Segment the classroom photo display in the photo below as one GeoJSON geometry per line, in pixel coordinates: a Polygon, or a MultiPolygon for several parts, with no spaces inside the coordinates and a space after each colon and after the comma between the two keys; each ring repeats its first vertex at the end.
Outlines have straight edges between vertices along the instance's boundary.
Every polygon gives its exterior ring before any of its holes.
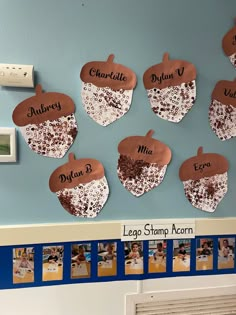
{"type": "Polygon", "coordinates": [[[219,238],[218,241],[218,269],[230,269],[234,268],[234,258],[235,242],[235,238],[219,238]]]}
{"type": "Polygon", "coordinates": [[[131,241],[127,242],[124,242],[124,246],[125,264],[125,273],[126,275],[139,274],[143,274],[143,242],[137,241],[131,241]]]}
{"type": "Polygon", "coordinates": [[[13,251],[13,282],[14,284],[21,283],[27,283],[34,282],[34,248],[32,247],[29,247],[25,248],[14,248],[13,251]]]}
{"type": "Polygon", "coordinates": [[[197,239],[196,242],[196,269],[197,271],[204,270],[212,270],[213,268],[213,239],[209,238],[204,238],[200,239],[197,239]]]}
{"type": "Polygon", "coordinates": [[[117,274],[117,242],[114,242],[110,241],[108,242],[102,242],[98,243],[98,255],[97,259],[98,277],[109,276],[116,276],[117,274]]]}
{"type": "Polygon", "coordinates": [[[64,246],[60,246],[58,245],[56,246],[47,246],[43,247],[43,281],[47,281],[62,280],[63,278],[63,262],[64,250],[64,246]]]}
{"type": "Polygon", "coordinates": [[[82,244],[73,244],[71,247],[71,277],[72,279],[81,278],[89,278],[91,275],[91,243],[84,243],[82,244]]]}
{"type": "Polygon", "coordinates": [[[191,244],[191,240],[189,239],[180,239],[178,240],[173,240],[173,272],[186,272],[190,271],[190,262],[191,244]]]}
{"type": "Polygon", "coordinates": [[[167,246],[167,241],[165,240],[153,240],[149,241],[149,251],[148,268],[148,272],[151,273],[157,273],[166,272],[166,266],[167,246]]]}
{"type": "MultiPolygon", "coordinates": [[[[54,244],[28,245],[32,247],[9,246],[11,263],[8,266],[10,272],[6,272],[6,275],[10,274],[10,287],[16,287],[22,284],[27,286],[52,285],[63,283],[88,282],[115,281],[119,280],[140,279],[145,279],[180,276],[182,271],[187,276],[214,274],[218,274],[220,269],[222,274],[235,273],[236,268],[234,259],[235,251],[235,245],[236,235],[230,237],[222,235],[214,236],[211,235],[207,236],[198,236],[194,239],[180,239],[132,241],[112,240],[82,241],[54,244]],[[55,281],[55,283],[49,283],[55,281]]],[[[2,281],[5,287],[6,282],[2,281]]]]}

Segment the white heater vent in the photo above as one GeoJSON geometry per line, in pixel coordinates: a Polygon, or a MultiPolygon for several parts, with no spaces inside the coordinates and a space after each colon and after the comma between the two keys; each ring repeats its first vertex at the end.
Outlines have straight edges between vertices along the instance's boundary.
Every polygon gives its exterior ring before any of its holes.
{"type": "MultiPolygon", "coordinates": [[[[236,285],[212,287],[186,289],[172,290],[162,290],[154,292],[135,294],[130,294],[126,296],[126,315],[236,315],[236,285]]],[[[179,286],[181,286],[181,282],[179,282],[179,286]]]]}
{"type": "Polygon", "coordinates": [[[144,303],[140,303],[136,304],[136,315],[227,315],[232,314],[236,315],[236,295],[224,295],[220,296],[213,296],[197,298],[190,298],[186,299],[159,301],[144,303]]]}

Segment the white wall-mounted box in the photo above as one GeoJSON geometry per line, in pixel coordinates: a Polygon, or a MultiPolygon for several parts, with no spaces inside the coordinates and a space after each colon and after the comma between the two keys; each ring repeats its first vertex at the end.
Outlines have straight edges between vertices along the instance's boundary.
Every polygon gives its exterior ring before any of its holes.
{"type": "Polygon", "coordinates": [[[23,87],[34,87],[34,69],[33,65],[27,65],[7,64],[0,64],[0,85],[2,86],[23,87]]]}

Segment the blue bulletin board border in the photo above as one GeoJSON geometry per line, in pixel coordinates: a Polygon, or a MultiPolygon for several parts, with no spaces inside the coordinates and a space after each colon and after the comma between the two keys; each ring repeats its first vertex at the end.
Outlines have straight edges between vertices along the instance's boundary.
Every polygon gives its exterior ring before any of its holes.
{"type": "Polygon", "coordinates": [[[190,253],[190,271],[185,271],[175,272],[172,270],[173,254],[173,240],[166,240],[167,244],[166,263],[166,272],[154,273],[148,273],[149,247],[149,241],[142,241],[143,245],[143,274],[125,275],[125,266],[124,243],[119,239],[112,239],[80,241],[52,243],[32,244],[4,246],[0,246],[0,289],[10,289],[56,285],[79,283],[88,283],[114,281],[137,280],[154,279],[171,277],[186,276],[229,274],[234,274],[236,271],[235,258],[233,258],[233,268],[227,269],[218,269],[218,238],[236,238],[236,235],[202,235],[190,240],[191,244],[190,253]],[[13,283],[13,249],[18,248],[26,248],[29,247],[34,247],[34,282],[26,283],[13,283]],[[63,276],[62,280],[46,281],[42,281],[43,246],[64,246],[63,261],[63,276]],[[71,246],[74,244],[85,244],[87,243],[91,244],[91,274],[89,278],[83,278],[71,279],[71,246]],[[98,243],[113,243],[116,242],[117,248],[117,274],[114,276],[98,276],[98,243]],[[196,271],[196,258],[197,240],[200,239],[212,239],[213,243],[213,269],[196,271]]]}

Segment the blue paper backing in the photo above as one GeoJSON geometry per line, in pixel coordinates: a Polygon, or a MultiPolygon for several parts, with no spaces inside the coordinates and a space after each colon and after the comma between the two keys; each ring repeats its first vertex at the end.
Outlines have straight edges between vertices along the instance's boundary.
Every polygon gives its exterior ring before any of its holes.
{"type": "Polygon", "coordinates": [[[0,247],[0,289],[8,289],[30,287],[34,287],[80,283],[104,282],[111,281],[136,280],[155,279],[168,277],[191,276],[225,274],[231,274],[235,273],[235,259],[234,262],[234,268],[230,269],[217,269],[218,251],[218,238],[235,238],[236,235],[216,235],[218,236],[203,235],[191,240],[190,272],[172,272],[173,250],[173,240],[167,240],[167,257],[166,272],[160,273],[148,273],[148,253],[149,241],[143,241],[143,250],[144,272],[142,275],[125,275],[124,242],[118,239],[106,240],[87,241],[51,243],[33,244],[28,244],[16,246],[4,246],[0,247]],[[13,248],[18,248],[30,247],[34,247],[34,282],[28,283],[13,284],[12,264],[13,258],[13,248]],[[64,245],[63,274],[63,279],[54,281],[42,281],[42,254],[44,246],[57,246],[64,245]],[[81,244],[83,243],[91,243],[91,278],[71,279],[71,244],[81,244]],[[98,243],[102,242],[117,242],[117,276],[110,276],[98,277],[97,272],[97,253],[98,243]],[[201,239],[204,238],[213,239],[213,270],[208,270],[196,271],[196,249],[197,239],[201,239]]]}

